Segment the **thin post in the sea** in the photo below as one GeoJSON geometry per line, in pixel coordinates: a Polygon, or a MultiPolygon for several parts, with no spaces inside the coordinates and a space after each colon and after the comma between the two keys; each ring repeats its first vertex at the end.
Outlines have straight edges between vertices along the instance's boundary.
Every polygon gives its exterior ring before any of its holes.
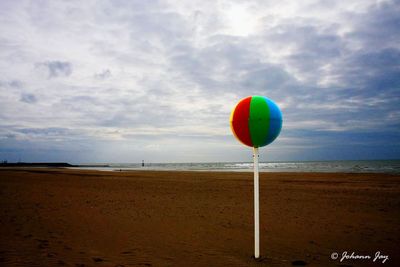
{"type": "Polygon", "coordinates": [[[260,239],[259,234],[259,176],[258,163],[258,159],[259,155],[258,148],[254,147],[253,149],[254,153],[253,152],[254,164],[254,252],[255,258],[259,258],[260,254],[259,239],[260,239]]]}

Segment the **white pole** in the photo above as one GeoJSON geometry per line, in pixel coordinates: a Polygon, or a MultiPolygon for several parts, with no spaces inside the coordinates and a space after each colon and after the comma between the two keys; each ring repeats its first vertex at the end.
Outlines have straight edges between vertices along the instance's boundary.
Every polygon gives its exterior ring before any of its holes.
{"type": "Polygon", "coordinates": [[[258,159],[259,155],[258,150],[258,148],[254,147],[253,149],[254,165],[254,236],[255,248],[254,246],[255,252],[255,259],[259,258],[260,254],[259,250],[259,180],[258,159]]]}

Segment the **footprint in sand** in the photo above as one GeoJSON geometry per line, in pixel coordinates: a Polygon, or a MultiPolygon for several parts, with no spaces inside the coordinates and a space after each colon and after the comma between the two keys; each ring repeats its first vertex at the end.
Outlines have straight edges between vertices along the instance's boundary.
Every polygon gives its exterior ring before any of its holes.
{"type": "Polygon", "coordinates": [[[24,235],[23,238],[27,239],[32,237],[32,234],[27,234],[29,235],[24,235]]]}
{"type": "Polygon", "coordinates": [[[304,266],[308,264],[304,261],[302,260],[294,260],[296,261],[292,261],[292,265],[297,266],[304,266]]]}
{"type": "Polygon", "coordinates": [[[48,254],[47,252],[47,257],[52,258],[56,256],[58,254],[49,252],[48,254]]]}
{"type": "Polygon", "coordinates": [[[94,262],[103,262],[104,260],[104,259],[96,257],[94,257],[92,258],[94,262]]]}
{"type": "Polygon", "coordinates": [[[34,239],[39,242],[38,248],[42,249],[46,249],[49,245],[48,241],[49,242],[50,241],[43,239],[34,239]]]}

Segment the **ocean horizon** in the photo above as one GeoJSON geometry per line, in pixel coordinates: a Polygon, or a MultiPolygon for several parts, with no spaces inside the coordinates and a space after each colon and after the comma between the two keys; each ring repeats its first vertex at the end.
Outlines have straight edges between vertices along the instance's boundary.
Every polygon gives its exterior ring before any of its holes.
{"type": "MultiPolygon", "coordinates": [[[[259,172],[331,172],[338,173],[342,172],[355,173],[400,173],[400,160],[334,160],[330,161],[287,161],[265,162],[259,162],[259,172]]],[[[222,171],[253,172],[253,162],[200,162],[178,163],[167,163],[145,162],[143,167],[141,163],[86,163],[78,164],[77,167],[69,167],[73,169],[86,169],[91,170],[114,171],[147,170],[176,171],[222,171]]]]}

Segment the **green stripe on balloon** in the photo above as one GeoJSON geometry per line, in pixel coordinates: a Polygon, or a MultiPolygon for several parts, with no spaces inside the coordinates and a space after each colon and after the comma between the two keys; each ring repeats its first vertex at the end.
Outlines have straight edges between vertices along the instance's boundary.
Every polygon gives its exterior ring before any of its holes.
{"type": "Polygon", "coordinates": [[[258,96],[253,96],[251,99],[250,107],[249,122],[249,126],[251,138],[254,147],[260,147],[265,145],[269,130],[270,125],[270,109],[264,97],[258,96]]]}

